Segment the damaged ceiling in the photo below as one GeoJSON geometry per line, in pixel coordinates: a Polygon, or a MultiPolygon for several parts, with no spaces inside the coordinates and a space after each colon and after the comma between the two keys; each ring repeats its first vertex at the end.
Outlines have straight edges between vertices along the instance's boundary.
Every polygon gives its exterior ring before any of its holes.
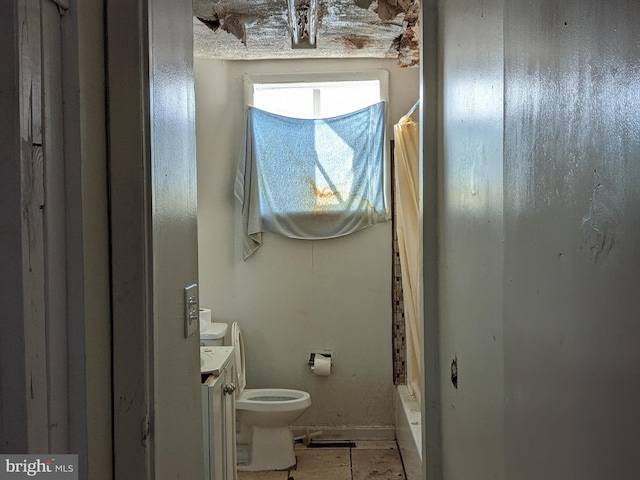
{"type": "MultiPolygon", "coordinates": [[[[418,36],[419,0],[318,0],[318,24],[315,48],[293,48],[288,26],[287,0],[193,0],[194,18],[194,53],[197,58],[237,59],[326,58],[361,57],[396,58],[400,66],[416,66],[419,62],[419,45],[418,36]]],[[[300,3],[309,0],[295,0],[300,3]]]]}

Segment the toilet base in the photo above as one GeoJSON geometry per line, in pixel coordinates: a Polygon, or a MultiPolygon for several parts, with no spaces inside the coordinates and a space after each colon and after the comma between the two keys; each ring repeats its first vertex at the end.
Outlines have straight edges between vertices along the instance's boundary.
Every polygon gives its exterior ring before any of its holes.
{"type": "Polygon", "coordinates": [[[286,470],[296,464],[293,435],[289,426],[271,428],[243,425],[243,427],[251,428],[251,439],[249,457],[249,463],[245,464],[238,464],[237,469],[240,471],[286,470]]]}

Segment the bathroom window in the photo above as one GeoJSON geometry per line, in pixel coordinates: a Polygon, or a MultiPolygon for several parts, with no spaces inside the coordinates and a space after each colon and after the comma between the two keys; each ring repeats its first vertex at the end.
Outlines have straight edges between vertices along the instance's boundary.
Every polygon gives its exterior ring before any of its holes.
{"type": "Polygon", "coordinates": [[[245,251],[245,259],[261,244],[261,232],[270,232],[294,238],[315,240],[342,236],[388,219],[388,170],[385,131],[387,71],[377,71],[369,74],[273,76],[245,76],[247,116],[244,145],[234,191],[243,206],[248,236],[252,239],[251,248],[245,251]]]}
{"type": "Polygon", "coordinates": [[[253,85],[253,105],[257,108],[281,115],[299,118],[325,118],[337,116],[356,111],[381,101],[380,80],[355,81],[280,83],[261,83],[253,85]]]}
{"type": "Polygon", "coordinates": [[[325,118],[349,113],[382,101],[388,102],[388,73],[385,69],[367,72],[352,72],[283,74],[245,75],[245,107],[251,105],[257,108],[281,115],[302,118],[325,118]]]}

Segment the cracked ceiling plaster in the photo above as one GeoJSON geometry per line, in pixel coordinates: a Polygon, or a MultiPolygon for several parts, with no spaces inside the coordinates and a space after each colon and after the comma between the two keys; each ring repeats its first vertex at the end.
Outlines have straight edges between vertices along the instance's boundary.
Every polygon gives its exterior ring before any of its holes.
{"type": "Polygon", "coordinates": [[[396,58],[400,66],[416,66],[419,62],[418,20],[419,16],[419,0],[318,0],[318,28],[316,48],[292,48],[288,27],[287,0],[193,0],[194,16],[194,53],[197,58],[238,59],[327,58],[355,57],[396,58]]]}

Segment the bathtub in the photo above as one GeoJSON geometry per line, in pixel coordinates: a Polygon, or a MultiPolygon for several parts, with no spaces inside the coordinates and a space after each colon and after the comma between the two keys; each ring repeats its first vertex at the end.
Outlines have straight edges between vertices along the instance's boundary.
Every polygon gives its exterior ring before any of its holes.
{"type": "Polygon", "coordinates": [[[418,480],[422,479],[422,426],[420,405],[414,396],[410,394],[406,385],[400,385],[396,388],[395,411],[395,419],[396,437],[402,458],[407,478],[407,480],[418,480]]]}

